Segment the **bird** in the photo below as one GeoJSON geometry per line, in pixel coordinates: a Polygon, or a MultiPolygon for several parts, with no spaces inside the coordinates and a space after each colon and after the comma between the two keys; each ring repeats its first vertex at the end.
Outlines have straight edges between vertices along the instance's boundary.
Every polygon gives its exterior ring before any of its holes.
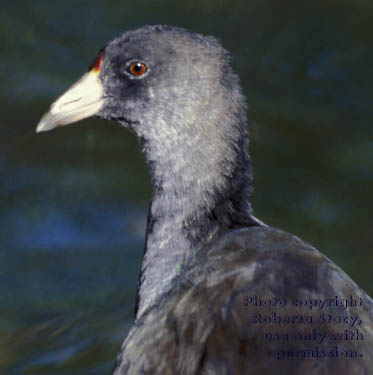
{"type": "Polygon", "coordinates": [[[134,323],[123,343],[113,369],[113,375],[256,375],[277,374],[296,375],[373,374],[373,301],[343,270],[311,245],[292,234],[265,224],[254,216],[250,201],[253,191],[252,162],[248,151],[247,106],[238,78],[231,67],[231,55],[216,38],[198,34],[182,28],[164,25],[147,25],[124,33],[101,49],[85,74],[53,103],[36,128],[39,133],[73,123],[92,116],[116,122],[137,135],[150,173],[152,192],[147,221],[145,248],[137,289],[134,323]]]}

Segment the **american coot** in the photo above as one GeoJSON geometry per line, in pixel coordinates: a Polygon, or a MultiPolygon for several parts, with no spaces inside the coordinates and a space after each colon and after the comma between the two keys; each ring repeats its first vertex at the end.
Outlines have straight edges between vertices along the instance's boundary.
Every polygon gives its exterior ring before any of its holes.
{"type": "Polygon", "coordinates": [[[249,203],[252,175],[245,115],[245,101],[236,76],[229,66],[229,55],[213,37],[206,37],[178,28],[166,26],[146,26],[136,30],[125,33],[102,49],[86,74],[54,103],[36,128],[38,132],[68,124],[93,115],[118,122],[138,134],[150,171],[153,187],[146,234],[146,246],[138,287],[135,322],[124,342],[114,371],[114,375],[125,374],[193,375],[202,374],[371,374],[373,370],[373,304],[371,299],[337,266],[314,248],[293,235],[267,226],[254,217],[249,203]]]}

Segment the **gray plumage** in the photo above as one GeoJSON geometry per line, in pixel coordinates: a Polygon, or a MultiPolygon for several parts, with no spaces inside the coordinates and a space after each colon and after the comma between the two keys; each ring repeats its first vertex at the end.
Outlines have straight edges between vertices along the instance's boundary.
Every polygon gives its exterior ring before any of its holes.
{"type": "Polygon", "coordinates": [[[114,374],[179,375],[268,375],[272,374],[313,375],[367,375],[372,373],[373,344],[372,319],[372,302],[341,269],[311,246],[291,234],[270,227],[253,227],[227,233],[198,252],[182,270],[179,277],[174,280],[172,291],[164,296],[156,305],[136,321],[124,342],[114,374]],[[363,301],[363,306],[346,308],[327,306],[322,309],[296,308],[290,303],[284,307],[259,306],[255,307],[245,307],[245,296],[258,296],[265,300],[274,299],[292,301],[298,299],[324,299],[346,296],[350,296],[363,301]],[[301,316],[313,319],[312,323],[284,324],[259,323],[254,314],[259,313],[263,317],[271,317],[274,311],[279,316],[301,316]],[[321,339],[311,340],[265,340],[265,333],[289,334],[289,336],[312,334],[313,329],[326,334],[326,338],[320,343],[321,339]],[[327,324],[319,319],[321,314],[343,317],[358,316],[362,323],[352,328],[340,323],[327,324]],[[312,353],[334,350],[337,346],[339,352],[357,350],[359,358],[332,358],[312,357],[312,353]],[[334,335],[342,332],[346,329],[353,331],[358,330],[363,336],[363,341],[333,340],[334,335]],[[303,352],[299,358],[282,358],[279,354],[284,350],[303,352]]]}
{"type": "MultiPolygon", "coordinates": [[[[166,26],[147,26],[124,34],[103,48],[98,78],[103,91],[102,104],[97,112],[98,117],[117,121],[137,134],[146,157],[153,185],[153,190],[148,219],[145,251],[138,288],[135,324],[125,340],[114,371],[114,375],[207,375],[218,374],[247,375],[284,374],[301,375],[345,374],[360,375],[373,373],[373,302],[341,269],[312,247],[291,234],[266,226],[252,215],[250,203],[252,172],[248,148],[245,101],[237,77],[230,67],[229,55],[214,38],[201,36],[182,29],[166,26]],[[336,298],[360,301],[361,306],[333,306],[332,302],[320,309],[305,309],[295,305],[295,300],[331,301],[336,298]],[[288,301],[286,307],[244,305],[250,295],[268,300],[276,298],[288,301]],[[255,313],[271,317],[275,314],[296,318],[292,323],[257,323],[255,313]],[[358,330],[363,340],[335,340],[345,327],[358,330]],[[311,352],[330,353],[355,353],[357,358],[310,357],[311,352]],[[139,76],[131,74],[129,68],[135,61],[145,64],[146,72],[139,76]],[[323,340],[300,339],[311,333],[326,333],[323,340]],[[330,315],[347,323],[322,321],[320,314],[330,315]],[[266,340],[267,332],[277,332],[283,340],[266,340]],[[357,316],[361,322],[358,327],[348,325],[351,316],[357,316]],[[310,326],[301,321],[302,314],[314,320],[310,326]],[[290,358],[286,351],[298,353],[297,358],[290,358]],[[285,334],[299,340],[284,341],[285,334]]],[[[56,106],[41,121],[38,130],[47,130],[55,126],[56,106]]]]}

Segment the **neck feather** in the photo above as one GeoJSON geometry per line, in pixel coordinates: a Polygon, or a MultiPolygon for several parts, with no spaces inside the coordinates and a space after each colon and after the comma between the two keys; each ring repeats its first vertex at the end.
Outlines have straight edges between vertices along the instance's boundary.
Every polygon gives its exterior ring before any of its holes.
{"type": "Polygon", "coordinates": [[[137,317],[141,316],[145,310],[154,305],[159,297],[171,289],[172,281],[182,269],[182,265],[197,251],[212,239],[227,230],[257,224],[252,216],[249,198],[251,191],[251,162],[247,151],[248,141],[245,123],[236,119],[229,136],[215,140],[215,146],[211,148],[200,138],[200,145],[190,145],[196,152],[191,152],[185,145],[189,143],[185,139],[182,146],[169,145],[170,149],[164,146],[168,144],[143,140],[143,147],[147,158],[153,185],[153,192],[149,212],[146,236],[145,252],[138,287],[136,310],[137,317]]]}

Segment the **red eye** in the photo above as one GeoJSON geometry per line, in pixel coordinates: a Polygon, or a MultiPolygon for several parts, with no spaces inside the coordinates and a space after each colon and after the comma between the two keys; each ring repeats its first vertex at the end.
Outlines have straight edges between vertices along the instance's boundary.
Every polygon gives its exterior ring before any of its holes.
{"type": "Polygon", "coordinates": [[[131,63],[129,67],[129,73],[134,76],[139,77],[143,75],[147,70],[147,68],[145,64],[140,62],[133,62],[135,63],[131,63]]]}

